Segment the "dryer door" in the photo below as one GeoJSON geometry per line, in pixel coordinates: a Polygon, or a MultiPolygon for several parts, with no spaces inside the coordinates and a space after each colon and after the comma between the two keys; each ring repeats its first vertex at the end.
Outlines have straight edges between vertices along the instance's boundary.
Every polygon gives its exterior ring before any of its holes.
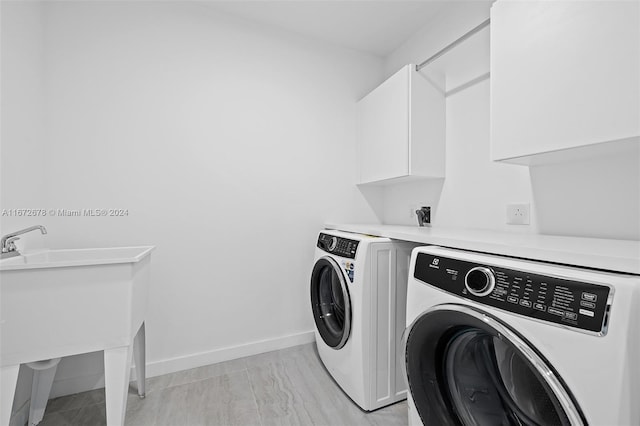
{"type": "Polygon", "coordinates": [[[467,306],[451,304],[435,306],[416,319],[406,332],[405,339],[406,375],[413,400],[423,423],[427,425],[581,425],[586,424],[584,417],[564,383],[552,366],[523,338],[503,323],[489,314],[467,306]]]}
{"type": "Polygon", "coordinates": [[[319,259],[314,266],[311,278],[311,301],[314,318],[317,329],[322,338],[327,345],[335,349],[341,349],[347,341],[351,328],[351,308],[349,292],[344,275],[336,261],[326,256],[319,259]]]}

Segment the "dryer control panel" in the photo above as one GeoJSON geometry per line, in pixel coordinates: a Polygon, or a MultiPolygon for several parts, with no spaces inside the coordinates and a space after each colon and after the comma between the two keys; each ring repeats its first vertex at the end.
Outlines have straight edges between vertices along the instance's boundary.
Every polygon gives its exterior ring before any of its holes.
{"type": "Polygon", "coordinates": [[[320,233],[317,244],[317,247],[327,252],[346,258],[355,259],[358,245],[358,241],[348,239],[327,234],[320,233]]]}
{"type": "Polygon", "coordinates": [[[450,258],[423,253],[418,253],[413,277],[425,283],[450,293],[493,307],[525,316],[601,334],[606,334],[609,306],[610,287],[603,285],[576,281],[490,265],[483,265],[450,258]]]}

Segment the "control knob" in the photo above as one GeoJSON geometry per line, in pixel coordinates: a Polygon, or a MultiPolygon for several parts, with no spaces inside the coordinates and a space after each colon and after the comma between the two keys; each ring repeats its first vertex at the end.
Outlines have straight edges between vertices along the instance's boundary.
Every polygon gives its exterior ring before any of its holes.
{"type": "Polygon", "coordinates": [[[486,267],[474,267],[465,275],[465,287],[473,295],[482,297],[491,293],[495,286],[495,277],[492,270],[486,267]]]}
{"type": "Polygon", "coordinates": [[[336,248],[337,244],[337,238],[334,236],[330,238],[330,240],[325,242],[325,247],[326,247],[328,251],[332,251],[336,248]]]}

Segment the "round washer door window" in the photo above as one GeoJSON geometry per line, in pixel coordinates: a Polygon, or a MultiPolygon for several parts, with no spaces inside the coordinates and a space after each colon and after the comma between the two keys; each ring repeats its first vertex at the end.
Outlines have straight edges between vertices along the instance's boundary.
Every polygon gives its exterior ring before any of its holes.
{"type": "Polygon", "coordinates": [[[345,278],[339,266],[332,258],[326,256],[319,259],[314,266],[311,278],[311,303],[316,327],[324,342],[329,346],[338,350],[344,346],[349,336],[351,327],[351,309],[349,293],[345,278]]]}
{"type": "Polygon", "coordinates": [[[406,372],[411,393],[417,410],[424,424],[490,425],[581,425],[586,423],[582,414],[564,383],[549,363],[520,336],[494,317],[467,306],[455,305],[442,305],[431,309],[420,317],[410,326],[405,344],[406,372]]]}

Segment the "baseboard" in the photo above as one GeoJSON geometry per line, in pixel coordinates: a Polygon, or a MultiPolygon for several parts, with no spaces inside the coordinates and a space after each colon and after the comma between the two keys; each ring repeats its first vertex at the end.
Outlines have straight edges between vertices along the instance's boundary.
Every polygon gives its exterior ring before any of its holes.
{"type": "MultiPolygon", "coordinates": [[[[306,332],[253,342],[247,344],[219,349],[211,351],[185,355],[178,357],[149,362],[146,366],[146,377],[152,377],[226,361],[308,343],[315,341],[314,330],[306,332]]],[[[97,389],[104,387],[104,377],[103,372],[94,372],[84,375],[55,381],[52,389],[51,398],[97,389]]],[[[131,380],[135,380],[135,366],[131,372],[131,380]]]]}
{"type": "Polygon", "coordinates": [[[104,371],[88,374],[54,381],[49,398],[56,398],[62,396],[103,388],[104,388],[104,371]]]}
{"type": "Polygon", "coordinates": [[[29,418],[30,400],[26,400],[21,407],[13,413],[10,419],[9,426],[25,426],[28,422],[29,418]]]}
{"type": "MultiPolygon", "coordinates": [[[[254,342],[237,346],[224,348],[211,351],[192,354],[147,363],[146,368],[146,373],[147,377],[152,377],[226,361],[290,347],[313,342],[315,339],[314,330],[306,332],[254,342]]],[[[131,378],[135,377],[133,367],[131,378]]]]}

